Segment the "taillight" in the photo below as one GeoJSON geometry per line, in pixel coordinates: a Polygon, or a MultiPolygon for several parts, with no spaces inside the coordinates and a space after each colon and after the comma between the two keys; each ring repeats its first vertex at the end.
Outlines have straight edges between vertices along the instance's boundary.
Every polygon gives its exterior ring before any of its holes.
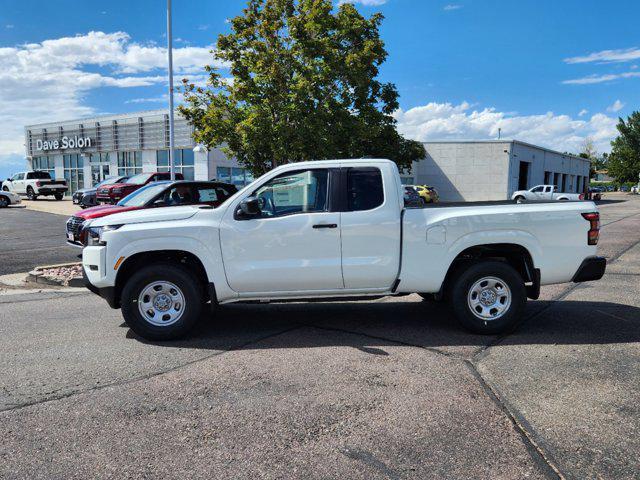
{"type": "Polygon", "coordinates": [[[41,182],[40,181],[36,181],[35,183],[37,187],[40,187],[41,186],[41,182]]]}
{"type": "Polygon", "coordinates": [[[583,218],[590,222],[590,228],[588,232],[588,245],[597,245],[599,239],[600,221],[599,212],[590,212],[588,213],[582,213],[583,218]]]}
{"type": "Polygon", "coordinates": [[[579,194],[579,200],[584,200],[585,196],[584,197],[584,193],[580,193],[582,194],[579,194]]]}

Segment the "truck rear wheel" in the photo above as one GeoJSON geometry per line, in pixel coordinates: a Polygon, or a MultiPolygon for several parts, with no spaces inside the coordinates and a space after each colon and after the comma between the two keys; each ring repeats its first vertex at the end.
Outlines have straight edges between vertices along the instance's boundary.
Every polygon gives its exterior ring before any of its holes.
{"type": "Polygon", "coordinates": [[[121,298],[121,308],[124,319],[128,326],[138,335],[149,340],[171,340],[183,337],[191,330],[199,318],[204,300],[201,286],[186,269],[179,265],[168,263],[161,263],[141,268],[128,279],[123,288],[121,298]]]}
{"type": "Polygon", "coordinates": [[[457,319],[466,329],[479,334],[498,334],[508,331],[515,326],[522,316],[526,303],[526,291],[524,282],[519,273],[508,264],[497,261],[484,261],[472,265],[460,272],[458,276],[454,281],[449,293],[452,307],[457,319]]]}
{"type": "Polygon", "coordinates": [[[37,199],[37,196],[31,186],[28,186],[26,191],[28,199],[34,201],[37,199]]]}
{"type": "Polygon", "coordinates": [[[54,195],[54,197],[57,201],[61,201],[63,198],[63,194],[58,193],[54,195]]]}

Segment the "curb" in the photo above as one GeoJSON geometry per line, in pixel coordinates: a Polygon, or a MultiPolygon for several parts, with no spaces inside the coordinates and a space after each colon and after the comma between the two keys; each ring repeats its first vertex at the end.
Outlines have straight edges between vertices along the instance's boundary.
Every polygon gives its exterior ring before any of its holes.
{"type": "Polygon", "coordinates": [[[38,266],[28,273],[25,280],[26,283],[30,283],[42,285],[48,285],[68,287],[84,287],[84,281],[82,277],[73,277],[67,281],[54,277],[44,275],[42,270],[51,268],[64,267],[70,267],[82,264],[78,262],[73,262],[71,263],[56,264],[52,265],[38,266]]]}

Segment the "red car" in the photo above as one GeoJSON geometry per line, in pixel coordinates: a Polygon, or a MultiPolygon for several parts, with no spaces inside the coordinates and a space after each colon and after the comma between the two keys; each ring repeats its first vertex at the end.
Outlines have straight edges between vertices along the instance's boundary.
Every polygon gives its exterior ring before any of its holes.
{"type": "Polygon", "coordinates": [[[68,219],[66,227],[67,242],[75,246],[84,246],[86,242],[86,232],[85,227],[94,219],[117,213],[148,208],[168,207],[182,205],[209,205],[215,207],[219,206],[230,197],[238,191],[235,185],[220,182],[196,181],[180,181],[176,182],[166,181],[151,184],[139,189],[119,202],[115,205],[101,205],[81,210],[68,219]]]}
{"type": "MultiPolygon", "coordinates": [[[[97,189],[96,198],[98,203],[116,204],[120,200],[128,195],[144,186],[154,182],[163,181],[167,181],[171,179],[170,172],[153,172],[149,173],[142,173],[132,176],[124,183],[120,183],[104,185],[97,189]]],[[[181,173],[175,173],[176,181],[185,179],[181,173]]]]}

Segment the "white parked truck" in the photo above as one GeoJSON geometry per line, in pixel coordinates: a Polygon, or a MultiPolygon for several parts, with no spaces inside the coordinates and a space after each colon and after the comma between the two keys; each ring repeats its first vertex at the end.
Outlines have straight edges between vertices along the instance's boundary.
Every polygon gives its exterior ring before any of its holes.
{"type": "Polygon", "coordinates": [[[18,194],[25,195],[31,200],[36,200],[38,196],[42,196],[53,195],[56,200],[62,200],[65,192],[69,189],[65,180],[52,179],[49,173],[45,171],[29,171],[27,172],[20,172],[15,174],[2,183],[2,190],[12,192],[18,194]]]}
{"type": "Polygon", "coordinates": [[[418,293],[427,300],[447,299],[461,324],[474,332],[492,334],[511,328],[522,316],[527,297],[538,298],[540,285],[601,279],[607,261],[596,255],[600,217],[593,202],[564,202],[517,204],[510,201],[431,205],[421,208],[405,208],[398,167],[391,161],[366,159],[306,162],[282,165],[246,186],[219,207],[183,206],[122,213],[96,219],[88,229],[88,246],[83,249],[83,266],[88,288],[106,299],[113,308],[120,308],[129,327],[146,339],[163,340],[181,337],[195,324],[208,301],[213,309],[232,302],[362,298],[418,293]]]}
{"type": "Polygon", "coordinates": [[[567,201],[571,200],[575,201],[584,199],[584,194],[572,193],[562,193],[557,191],[557,187],[554,185],[539,185],[527,190],[521,190],[517,191],[512,194],[512,199],[519,203],[525,201],[549,201],[553,200],[560,201],[567,201]]]}

